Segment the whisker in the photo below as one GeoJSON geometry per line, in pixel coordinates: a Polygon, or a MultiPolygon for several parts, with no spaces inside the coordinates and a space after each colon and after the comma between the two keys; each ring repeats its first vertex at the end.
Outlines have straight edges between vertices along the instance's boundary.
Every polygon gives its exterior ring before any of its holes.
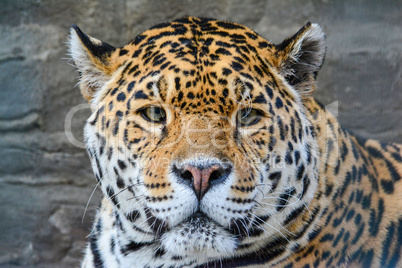
{"type": "MultiPolygon", "coordinates": [[[[253,214],[256,218],[257,218],[262,222],[267,225],[271,228],[275,230],[280,234],[289,242],[291,241],[279,230],[273,226],[269,224],[270,223],[264,221],[260,218],[257,216],[253,214]]],[[[265,231],[266,231],[264,228],[262,229],[265,231]]]]}
{"type": "Polygon", "coordinates": [[[131,188],[137,186],[142,185],[145,183],[142,182],[138,183],[132,184],[124,188],[118,192],[111,196],[111,198],[113,198],[125,191],[131,188]]]}
{"type": "Polygon", "coordinates": [[[281,228],[282,226],[283,231],[284,230],[293,236],[296,236],[294,233],[285,228],[273,217],[269,218],[271,219],[277,223],[281,228]]]}
{"type": "Polygon", "coordinates": [[[85,208],[82,218],[82,222],[83,224],[84,220],[86,213],[87,210],[90,202],[97,188],[100,184],[101,181],[99,179],[99,181],[95,186],[90,196],[85,208]]]}
{"type": "Polygon", "coordinates": [[[249,230],[247,227],[246,223],[244,222],[244,218],[242,217],[240,213],[236,212],[236,214],[240,216],[239,219],[240,222],[243,226],[247,233],[247,237],[249,238],[250,237],[249,230]]]}

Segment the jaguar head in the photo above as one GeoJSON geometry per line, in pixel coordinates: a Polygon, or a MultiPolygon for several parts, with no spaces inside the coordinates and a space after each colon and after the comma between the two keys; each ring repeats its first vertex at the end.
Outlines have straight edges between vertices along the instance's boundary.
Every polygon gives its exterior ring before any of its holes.
{"type": "Polygon", "coordinates": [[[228,257],[235,253],[259,249],[270,243],[272,247],[286,243],[297,230],[291,227],[309,213],[308,206],[317,190],[317,144],[311,124],[306,115],[304,103],[315,89],[315,77],[323,61],[325,52],[324,35],[319,25],[308,23],[297,34],[278,45],[273,45],[248,28],[234,23],[192,17],[157,25],[137,36],[132,42],[121,48],[115,48],[83,33],[77,26],[71,28],[70,53],[79,72],[81,92],[91,105],[92,114],[85,125],[85,140],[95,175],[107,199],[111,202],[118,231],[127,243],[131,241],[154,244],[175,257],[194,256],[198,258],[228,257]]]}

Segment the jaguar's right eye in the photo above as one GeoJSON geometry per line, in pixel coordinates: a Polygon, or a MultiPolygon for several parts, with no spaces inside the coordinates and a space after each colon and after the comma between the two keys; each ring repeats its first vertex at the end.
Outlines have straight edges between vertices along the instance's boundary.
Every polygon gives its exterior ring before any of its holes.
{"type": "Polygon", "coordinates": [[[152,105],[140,110],[140,115],[141,113],[142,117],[148,121],[155,123],[162,123],[166,122],[166,114],[165,110],[161,107],[153,105],[152,105]]]}

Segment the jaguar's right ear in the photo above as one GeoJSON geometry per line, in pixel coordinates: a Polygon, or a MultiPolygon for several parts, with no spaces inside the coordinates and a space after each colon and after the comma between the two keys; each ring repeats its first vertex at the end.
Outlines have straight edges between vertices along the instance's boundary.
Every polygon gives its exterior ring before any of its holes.
{"type": "Polygon", "coordinates": [[[109,80],[112,74],[118,67],[115,60],[113,60],[113,55],[115,54],[116,48],[110,45],[83,33],[76,25],[72,25],[68,42],[69,49],[69,53],[80,75],[80,79],[79,83],[82,95],[90,102],[94,96],[94,93],[100,90],[103,85],[109,80]]]}

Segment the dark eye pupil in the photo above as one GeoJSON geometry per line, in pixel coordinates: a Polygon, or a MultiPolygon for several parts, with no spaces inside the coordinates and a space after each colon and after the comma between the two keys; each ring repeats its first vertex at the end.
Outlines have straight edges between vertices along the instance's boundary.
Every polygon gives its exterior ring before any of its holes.
{"type": "Polygon", "coordinates": [[[246,118],[250,115],[250,111],[249,111],[245,109],[244,109],[242,110],[241,110],[239,114],[240,118],[238,118],[242,121],[244,121],[248,119],[246,118]]]}
{"type": "Polygon", "coordinates": [[[159,120],[160,121],[164,119],[164,113],[163,113],[161,108],[154,107],[152,112],[153,114],[153,116],[155,120],[159,120]]]}

